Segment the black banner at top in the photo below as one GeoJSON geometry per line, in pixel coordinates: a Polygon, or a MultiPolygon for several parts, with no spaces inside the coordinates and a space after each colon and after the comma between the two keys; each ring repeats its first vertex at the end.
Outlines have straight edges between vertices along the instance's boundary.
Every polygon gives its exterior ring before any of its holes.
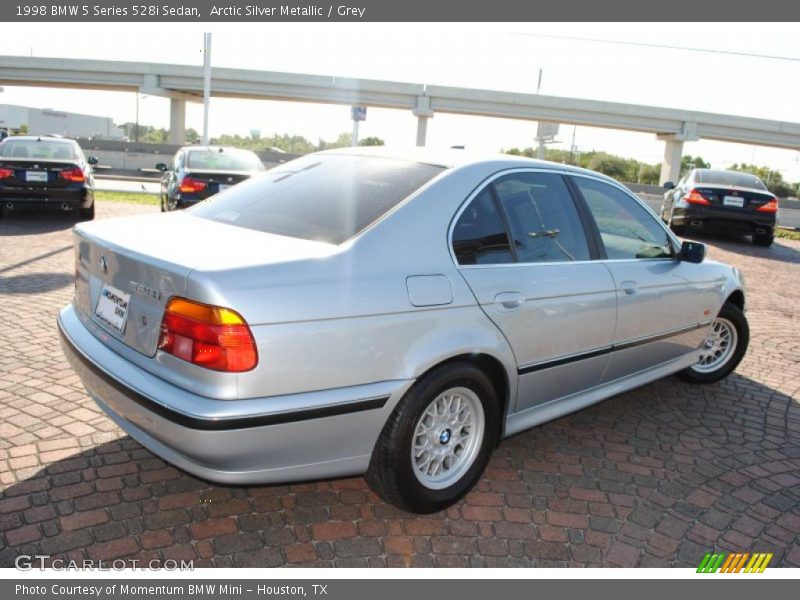
{"type": "Polygon", "coordinates": [[[147,22],[162,21],[185,22],[498,22],[591,21],[603,22],[618,21],[675,21],[679,30],[681,21],[778,21],[782,22],[800,20],[800,3],[783,0],[760,0],[756,2],[737,0],[572,0],[557,2],[546,0],[358,0],[317,1],[311,0],[138,0],[11,0],[0,5],[0,17],[4,21],[31,22],[147,22]]]}

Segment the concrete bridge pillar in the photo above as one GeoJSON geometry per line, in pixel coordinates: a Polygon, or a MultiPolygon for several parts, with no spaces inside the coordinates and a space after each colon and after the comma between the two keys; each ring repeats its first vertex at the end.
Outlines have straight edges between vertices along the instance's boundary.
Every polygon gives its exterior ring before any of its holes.
{"type": "Polygon", "coordinates": [[[185,123],[186,101],[182,99],[170,98],[170,116],[169,139],[169,143],[182,145],[186,143],[185,133],[185,123]]]}
{"type": "Polygon", "coordinates": [[[677,133],[671,133],[657,134],[657,139],[661,140],[665,142],[665,151],[661,169],[659,184],[662,185],[669,180],[673,183],[677,183],[680,177],[680,173],[681,161],[683,153],[683,146],[685,141],[695,141],[699,139],[697,123],[687,122],[683,122],[681,131],[677,133]]]}
{"type": "Polygon", "coordinates": [[[665,151],[660,173],[659,186],[670,180],[673,183],[677,183],[680,177],[681,160],[683,153],[683,146],[684,142],[681,140],[667,140],[665,143],[665,151]]]}
{"type": "Polygon", "coordinates": [[[413,112],[417,119],[416,145],[423,148],[426,144],[427,126],[428,119],[433,117],[433,110],[430,105],[430,97],[425,95],[417,96],[417,102],[413,112]]]}

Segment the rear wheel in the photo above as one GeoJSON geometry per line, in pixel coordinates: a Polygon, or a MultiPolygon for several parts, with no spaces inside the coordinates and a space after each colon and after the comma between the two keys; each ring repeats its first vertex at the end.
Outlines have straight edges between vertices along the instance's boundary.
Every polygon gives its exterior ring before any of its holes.
{"type": "Polygon", "coordinates": [[[712,323],[709,333],[704,341],[701,356],[696,364],[679,373],[684,380],[694,383],[714,383],[724,378],[736,368],[743,358],[749,343],[749,325],[743,312],[734,304],[726,302],[716,319],[712,323]]]}
{"type": "Polygon", "coordinates": [[[686,231],[686,226],[674,224],[673,213],[671,212],[668,222],[668,226],[675,235],[680,236],[684,236],[686,231]]]}
{"type": "Polygon", "coordinates": [[[417,382],[401,400],[386,424],[375,447],[366,476],[368,483],[385,501],[412,512],[429,513],[441,510],[456,502],[472,488],[484,470],[499,434],[499,417],[498,401],[493,385],[485,373],[470,363],[458,362],[436,369],[417,382]]]}
{"type": "Polygon", "coordinates": [[[93,202],[91,206],[87,208],[79,208],[79,219],[82,221],[93,220],[95,217],[95,203],[93,202]]]}
{"type": "Polygon", "coordinates": [[[762,234],[755,233],[753,236],[753,244],[757,246],[767,247],[771,246],[774,240],[774,234],[762,234]]]}

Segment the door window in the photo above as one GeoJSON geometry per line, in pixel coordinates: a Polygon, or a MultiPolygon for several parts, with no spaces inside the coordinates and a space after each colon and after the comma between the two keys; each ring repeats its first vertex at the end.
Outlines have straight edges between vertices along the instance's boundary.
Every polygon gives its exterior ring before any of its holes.
{"type": "Polygon", "coordinates": [[[518,261],[522,263],[582,261],[590,260],[588,242],[577,209],[562,176],[554,173],[522,172],[507,175],[495,181],[493,185],[508,218],[511,235],[515,244],[518,261]]]}
{"type": "Polygon", "coordinates": [[[673,251],[667,232],[657,221],[656,217],[629,195],[614,186],[593,179],[574,177],[574,181],[581,192],[598,227],[608,259],[636,259],[673,257],[673,251]]]}

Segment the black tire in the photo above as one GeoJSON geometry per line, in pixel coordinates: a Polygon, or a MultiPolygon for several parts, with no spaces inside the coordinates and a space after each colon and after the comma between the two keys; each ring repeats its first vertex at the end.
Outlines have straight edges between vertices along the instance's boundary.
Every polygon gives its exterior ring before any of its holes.
{"type": "Polygon", "coordinates": [[[738,365],[745,355],[749,342],[749,324],[743,312],[734,304],[730,302],[725,302],[717,318],[725,319],[735,327],[737,340],[736,345],[732,353],[726,361],[713,371],[707,372],[698,372],[693,365],[677,374],[687,382],[702,384],[714,383],[727,377],[738,365]]]}
{"type": "Polygon", "coordinates": [[[771,246],[774,240],[774,234],[753,234],[752,239],[754,245],[763,247],[767,247],[771,246]]]}
{"type": "Polygon", "coordinates": [[[95,216],[95,203],[93,202],[91,206],[87,208],[80,208],[79,210],[78,217],[80,221],[85,221],[94,220],[95,216]]]}
{"type": "Polygon", "coordinates": [[[430,513],[442,510],[461,499],[475,484],[483,472],[498,440],[500,428],[500,418],[497,395],[492,382],[482,370],[469,362],[454,362],[435,369],[416,382],[400,401],[385,425],[373,451],[366,479],[374,491],[385,501],[407,511],[418,513],[430,513]],[[411,460],[411,446],[417,425],[428,406],[442,393],[454,387],[465,387],[472,391],[480,401],[484,415],[483,440],[471,465],[451,486],[441,489],[432,489],[424,485],[416,475],[411,460]]]}

